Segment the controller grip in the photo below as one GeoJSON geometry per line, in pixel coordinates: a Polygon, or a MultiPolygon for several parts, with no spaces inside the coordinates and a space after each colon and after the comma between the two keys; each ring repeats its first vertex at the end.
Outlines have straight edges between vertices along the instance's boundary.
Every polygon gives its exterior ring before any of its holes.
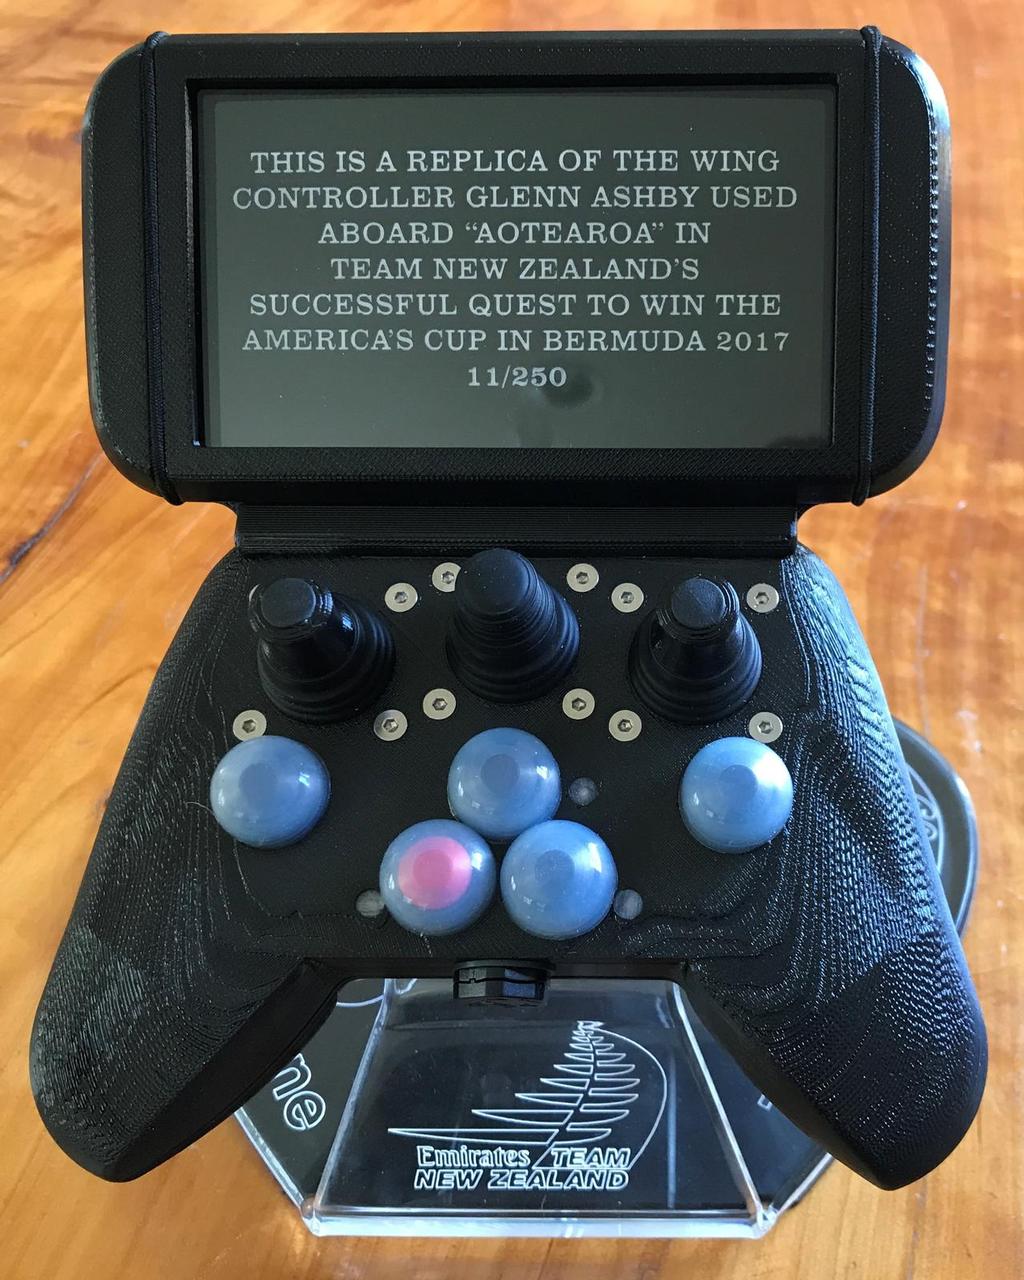
{"type": "MultiPolygon", "coordinates": [[[[30,1056],[31,1083],[40,1114],[53,1139],[78,1165],[110,1181],[126,1181],[144,1174],[193,1142],[238,1108],[297,1053],[331,1012],[341,978],[325,966],[289,961],[285,972],[279,957],[239,954],[206,943],[201,954],[191,954],[189,942],[165,951],[166,936],[161,941],[162,958],[140,971],[83,923],[72,921],[64,936],[35,1019],[30,1056]]],[[[138,922],[123,921],[128,930],[138,922]]]]}
{"type": "Polygon", "coordinates": [[[199,723],[211,723],[212,699],[209,664],[221,630],[245,603],[244,573],[234,552],[215,568],[201,589],[158,672],[111,795],[69,924],[59,947],[34,1023],[30,1055],[31,1084],[42,1119],[59,1145],[80,1165],[112,1181],[136,1177],[175,1153],[228,1115],[289,1059],[329,1013],[340,978],[328,967],[303,962],[300,958],[229,949],[209,936],[210,904],[220,897],[223,871],[199,809],[182,803],[181,796],[205,791],[211,744],[200,740],[199,723]]]}
{"type": "Polygon", "coordinates": [[[759,1088],[790,1119],[838,1159],[881,1188],[895,1189],[924,1176],[944,1160],[970,1127],[983,1093],[987,1055],[985,1027],[958,946],[938,932],[920,937],[878,963],[860,979],[822,1002],[758,1018],[714,981],[711,965],[694,966],[683,978],[683,988],[702,1020],[759,1088]]]}
{"type": "Polygon", "coordinates": [[[694,959],[682,982],[700,1016],[779,1109],[841,1160],[881,1187],[895,1188],[927,1174],[958,1144],[981,1102],[987,1066],[987,1034],[880,683],[861,633],[834,577],[816,556],[801,547],[783,566],[783,586],[801,648],[807,702],[787,753],[798,796],[784,852],[767,863],[744,954],[694,959]]]}

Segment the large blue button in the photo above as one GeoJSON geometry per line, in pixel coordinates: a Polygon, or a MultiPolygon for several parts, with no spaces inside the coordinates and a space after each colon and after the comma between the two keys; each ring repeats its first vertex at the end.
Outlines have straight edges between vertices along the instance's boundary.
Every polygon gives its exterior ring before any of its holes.
{"type": "Polygon", "coordinates": [[[546,821],[518,836],[506,853],[501,864],[501,888],[504,904],[513,921],[525,931],[543,938],[562,939],[575,937],[596,927],[609,911],[617,885],[616,867],[610,849],[597,834],[583,825],[569,821],[546,821]]]}
{"type": "Polygon", "coordinates": [[[680,811],[686,826],[700,843],[718,852],[747,852],[770,841],[783,829],[793,808],[793,786],[789,770],[780,756],[768,746],[751,738],[729,737],[713,741],[696,753],[684,773],[679,794],[680,811]]]}
{"type": "Polygon", "coordinates": [[[324,814],[330,795],[330,779],[325,765],[316,753],[299,742],[281,736],[265,735],[238,743],[221,759],[210,781],[210,802],[216,820],[229,834],[242,843],[259,848],[279,847],[295,843],[307,834],[324,814]]]}
{"type": "Polygon", "coordinates": [[[454,758],[448,777],[448,801],[454,817],[490,838],[498,840],[512,839],[528,828],[551,817],[557,809],[561,798],[559,769],[552,754],[537,737],[515,728],[497,728],[482,732],[466,742],[454,758]]]}
{"type": "Polygon", "coordinates": [[[492,898],[496,881],[494,858],[488,846],[473,830],[451,820],[428,820],[406,829],[389,845],[380,867],[380,892],[390,913],[407,930],[426,935],[448,934],[465,928],[480,916],[492,898]]]}

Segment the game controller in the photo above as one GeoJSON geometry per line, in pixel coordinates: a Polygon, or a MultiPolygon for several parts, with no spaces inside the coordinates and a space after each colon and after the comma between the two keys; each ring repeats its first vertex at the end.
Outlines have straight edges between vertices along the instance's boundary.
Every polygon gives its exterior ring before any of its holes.
{"type": "Polygon", "coordinates": [[[959,1138],[977,1106],[985,1044],[980,1017],[872,661],[836,581],[816,556],[801,548],[783,562],[596,558],[588,565],[495,549],[451,560],[251,557],[233,551],[206,581],[157,677],[119,777],[36,1024],[38,1098],[53,1136],[82,1164],[110,1178],[132,1177],[175,1152],[239,1106],[320,1025],[344,979],[383,973],[456,975],[456,990],[540,993],[546,975],[655,974],[679,981],[705,1020],[775,1103],[842,1160],[882,1185],[899,1185],[928,1171],[959,1138]],[[373,673],[381,653],[394,654],[394,674],[366,710],[337,696],[353,666],[373,673]],[[466,686],[456,666],[503,688],[501,703],[466,686]],[[744,690],[708,712],[706,690],[744,690]]]}
{"type": "MultiPolygon", "coordinates": [[[[40,1004],[32,1042],[32,1085],[45,1126],[72,1159],[108,1180],[133,1179],[183,1149],[250,1098],[315,1032],[345,980],[373,975],[450,976],[458,998],[541,1001],[548,977],[661,977],[680,983],[704,1021],[767,1097],[840,1160],[884,1188],[925,1175],[961,1140],[981,1099],[986,1063],[985,1029],[873,662],[839,585],[823,563],[792,537],[796,511],[834,486],[883,488],[918,458],[936,430],[934,349],[929,392],[912,433],[843,454],[829,481],[791,471],[789,508],[750,501],[749,477],[716,461],[707,470],[732,503],[712,511],[596,505],[601,458],[575,507],[459,505],[457,494],[485,492],[480,478],[422,514],[408,504],[408,484],[359,511],[298,500],[300,481],[280,479],[287,504],[267,502],[273,450],[234,450],[229,475],[206,446],[206,481],[240,502],[238,543],[205,580],[156,676],[105,812],[77,901],[40,1004]]],[[[114,214],[99,215],[108,148],[149,106],[138,85],[194,52],[194,42],[152,41],[109,71],[91,110],[92,253],[114,214]]],[[[100,434],[123,470],[174,497],[198,482],[170,448],[133,453],[140,437],[104,418],[100,434]]],[[[91,334],[95,405],[133,394],[104,344],[114,312],[97,272],[91,334]]],[[[935,306],[891,343],[879,342],[877,378],[891,397],[913,351],[934,348],[935,306]]],[[[840,32],[825,53],[862,74],[885,53],[874,36],[840,32]]],[[[899,231],[921,271],[936,273],[931,214],[899,231]]],[[[351,467],[318,450],[317,499],[351,467]]],[[[913,72],[917,108],[900,137],[933,109],[913,72]]],[[[767,477],[797,455],[764,448],[767,477]]],[[[915,148],[907,181],[931,168],[926,148],[915,148]]],[[[618,466],[628,474],[644,450],[619,450],[618,466]]],[[[427,42],[448,67],[452,44],[427,42]]],[[[463,457],[463,480],[480,464],[471,449],[463,457]]],[[[587,42],[589,59],[618,49],[587,42]]],[[[358,61],[363,45],[333,43],[358,61]]],[[[155,424],[151,362],[148,421],[155,424]]]]}

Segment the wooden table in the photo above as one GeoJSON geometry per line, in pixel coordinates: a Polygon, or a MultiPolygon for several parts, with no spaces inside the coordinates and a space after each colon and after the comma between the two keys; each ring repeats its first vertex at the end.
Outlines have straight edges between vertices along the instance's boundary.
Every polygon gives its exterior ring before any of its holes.
{"type": "Polygon", "coordinates": [[[954,124],[956,191],[954,296],[948,405],[944,430],[930,461],[909,483],[859,510],[842,507],[811,512],[801,534],[836,570],[865,629],[895,713],[920,728],[958,767],[975,798],[981,830],[982,873],[966,945],[991,1032],[991,1069],[981,1114],[959,1150],[931,1177],[900,1192],[884,1194],[839,1166],[762,1242],[318,1241],[309,1236],[233,1122],[136,1184],[108,1186],[71,1165],[44,1133],[29,1095],[26,1060],[30,1020],[88,855],[101,809],[155,668],[203,575],[230,543],[232,516],[220,507],[167,507],[121,479],[100,455],[90,424],[84,374],[79,235],[80,120],[90,84],[106,62],[153,27],[159,10],[132,0],[37,0],[25,6],[4,0],[0,30],[0,244],[0,363],[4,410],[0,434],[0,714],[4,743],[0,785],[0,1046],[0,1273],[18,1277],[358,1277],[362,1275],[633,1278],[676,1275],[730,1277],[1008,1277],[1024,1274],[1021,1117],[1024,1110],[1024,860],[1020,855],[1024,762],[1024,365],[1024,102],[1020,56],[1024,26],[1018,0],[884,0],[835,6],[819,0],[644,0],[626,5],[582,2],[346,3],[217,0],[162,5],[158,17],[176,31],[540,28],[555,21],[566,27],[806,27],[874,23],[927,56],[947,89],[954,124]]]}

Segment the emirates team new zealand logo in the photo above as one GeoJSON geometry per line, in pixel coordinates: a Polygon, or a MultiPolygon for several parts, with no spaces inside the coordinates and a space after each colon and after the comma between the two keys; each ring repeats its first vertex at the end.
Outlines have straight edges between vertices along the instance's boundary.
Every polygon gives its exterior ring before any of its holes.
{"type": "Polygon", "coordinates": [[[607,1029],[601,1021],[580,1020],[572,1027],[564,1055],[539,1082],[539,1088],[514,1093],[515,1106],[473,1109],[473,1126],[391,1128],[388,1132],[417,1140],[414,1186],[416,1190],[617,1191],[627,1187],[631,1169],[652,1141],[664,1114],[667,1096],[666,1072],[652,1053],[634,1040],[607,1029]]]}

